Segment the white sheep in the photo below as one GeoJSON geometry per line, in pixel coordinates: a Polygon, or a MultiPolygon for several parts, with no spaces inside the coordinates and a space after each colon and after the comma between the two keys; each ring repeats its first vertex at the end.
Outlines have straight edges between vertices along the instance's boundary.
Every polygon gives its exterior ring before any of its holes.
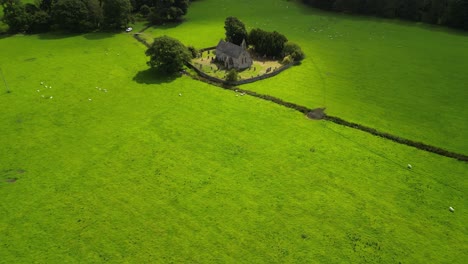
{"type": "Polygon", "coordinates": [[[455,211],[453,207],[449,207],[449,209],[452,213],[453,212],[455,211]]]}
{"type": "Polygon", "coordinates": [[[181,92],[180,94],[179,92],[179,96],[182,96],[181,92]]]}
{"type": "Polygon", "coordinates": [[[410,164],[408,164],[407,167],[408,169],[412,169],[412,165],[410,164]]]}
{"type": "Polygon", "coordinates": [[[90,98],[87,100],[92,101],[92,99],[90,98]]]}
{"type": "Polygon", "coordinates": [[[43,85],[43,82],[39,83],[42,85],[43,85]]]}

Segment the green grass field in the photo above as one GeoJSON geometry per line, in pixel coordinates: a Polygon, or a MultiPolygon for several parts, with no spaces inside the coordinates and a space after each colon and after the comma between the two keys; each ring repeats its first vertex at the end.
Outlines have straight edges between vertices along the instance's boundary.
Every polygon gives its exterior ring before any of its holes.
{"type": "MultiPolygon", "coordinates": [[[[236,97],[234,93],[186,77],[170,78],[156,75],[148,70],[143,46],[127,34],[109,34],[63,35],[44,35],[0,37],[0,65],[11,93],[1,83],[0,148],[0,263],[97,263],[106,262],[155,263],[367,263],[464,263],[468,256],[467,170],[467,164],[400,145],[354,130],[321,121],[311,121],[298,112],[248,96],[236,97]],[[412,171],[405,168],[408,163],[413,165],[412,171]],[[453,205],[455,213],[447,211],[453,205]]],[[[303,72],[310,66],[311,55],[303,64],[272,79],[244,87],[265,92],[269,83],[273,95],[310,106],[318,105],[322,91],[313,89],[315,70],[306,79],[303,72]],[[288,76],[289,91],[272,84],[285,84],[288,76]],[[310,81],[310,89],[297,87],[310,81]]],[[[197,20],[201,7],[215,5],[213,1],[206,0],[193,5],[186,23],[166,29],[164,33],[179,37],[185,42],[195,42],[195,36],[183,36],[184,30],[196,28],[208,32],[214,22],[223,21],[220,12],[208,12],[197,20]]],[[[351,97],[353,93],[325,79],[329,91],[328,101],[336,105],[335,113],[345,117],[384,119],[385,115],[375,111],[376,106],[368,105],[366,117],[347,112],[345,103],[357,99],[335,96],[333,90],[341,89],[351,97]]],[[[395,30],[418,30],[424,35],[426,30],[384,22],[383,27],[396,26],[395,30]]],[[[321,15],[295,10],[313,21],[321,15]]],[[[463,132],[465,122],[450,123],[463,132]]],[[[209,41],[200,37],[197,45],[206,46],[209,41]]],[[[428,131],[435,139],[440,130],[428,131]]],[[[395,127],[404,126],[402,118],[395,127]]],[[[273,7],[287,2],[278,1],[273,7]]],[[[289,9],[297,8],[290,2],[289,9]]]]}
{"type": "Polygon", "coordinates": [[[292,41],[300,44],[307,56],[302,65],[263,82],[250,84],[243,88],[271,95],[313,108],[326,106],[328,114],[337,116],[410,139],[420,141],[453,151],[468,154],[468,123],[466,119],[468,109],[465,105],[468,98],[468,76],[465,72],[468,67],[468,35],[439,28],[391,20],[355,17],[322,12],[286,1],[249,1],[208,1],[194,2],[185,23],[176,26],[170,25],[146,31],[154,36],[165,34],[175,37],[187,44],[203,47],[214,46],[224,35],[224,19],[228,16],[236,16],[244,22],[248,28],[258,27],[283,33],[292,41]]]}

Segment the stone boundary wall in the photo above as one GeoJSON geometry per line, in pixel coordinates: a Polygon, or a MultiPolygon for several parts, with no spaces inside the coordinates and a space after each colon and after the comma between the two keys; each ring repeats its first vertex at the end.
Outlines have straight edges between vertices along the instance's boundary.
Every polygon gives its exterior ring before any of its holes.
{"type": "Polygon", "coordinates": [[[324,119],[331,122],[341,125],[360,130],[382,138],[383,138],[402,144],[413,147],[418,149],[436,154],[447,157],[456,159],[460,161],[468,162],[468,156],[463,154],[453,152],[437,147],[425,144],[421,142],[414,141],[396,136],[388,133],[379,131],[376,129],[372,128],[359,124],[347,121],[337,117],[325,115],[324,119]]]}
{"type": "Polygon", "coordinates": [[[290,64],[285,65],[270,73],[255,77],[247,79],[240,80],[235,82],[229,82],[223,79],[220,79],[207,74],[202,71],[192,64],[190,63],[185,64],[190,68],[193,69],[197,72],[197,74],[204,78],[217,83],[228,85],[232,85],[232,86],[245,84],[254,82],[272,77],[293,66],[299,64],[299,62],[295,62],[290,64]]]}
{"type": "Polygon", "coordinates": [[[142,38],[141,37],[139,34],[133,34],[133,36],[136,40],[144,45],[148,48],[150,47],[150,44],[145,40],[142,38]]]}
{"type": "MultiPolygon", "coordinates": [[[[224,80],[216,78],[205,73],[196,68],[193,64],[187,63],[187,67],[194,69],[200,77],[205,78],[205,81],[209,80],[212,84],[220,86],[225,89],[231,90],[266,100],[300,112],[306,115],[308,115],[315,110],[289,102],[284,101],[281,99],[268,95],[261,94],[251,91],[235,87],[238,83],[243,84],[267,78],[274,76],[298,63],[287,64],[274,72],[253,78],[231,83],[227,82],[224,80]]],[[[324,114],[323,119],[334,123],[362,131],[394,142],[412,147],[446,157],[456,159],[460,161],[468,162],[468,155],[466,155],[450,151],[437,147],[425,144],[421,142],[414,141],[396,136],[388,133],[379,131],[376,129],[344,120],[338,117],[331,116],[324,114]]],[[[136,39],[147,47],[151,46],[137,34],[134,34],[135,39],[136,39]]],[[[199,50],[202,51],[213,49],[213,47],[212,47],[199,50]]],[[[196,78],[193,75],[192,78],[196,78]]]]}
{"type": "Polygon", "coordinates": [[[218,83],[221,84],[226,84],[226,81],[212,76],[205,73],[192,64],[191,63],[187,63],[186,66],[194,70],[199,76],[212,82],[218,83]]]}
{"type": "Polygon", "coordinates": [[[252,78],[240,80],[230,84],[235,85],[240,85],[250,83],[261,80],[269,78],[275,76],[285,70],[288,69],[293,66],[296,65],[300,64],[300,62],[294,62],[283,66],[279,68],[278,69],[266,74],[252,78]]]}

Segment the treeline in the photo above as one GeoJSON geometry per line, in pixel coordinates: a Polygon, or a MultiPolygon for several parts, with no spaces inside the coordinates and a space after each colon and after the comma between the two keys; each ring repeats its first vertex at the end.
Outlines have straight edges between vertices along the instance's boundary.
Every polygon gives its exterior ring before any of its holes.
{"type": "Polygon", "coordinates": [[[468,0],[302,0],[303,2],[312,6],[326,10],[377,16],[388,18],[399,18],[414,21],[447,26],[461,29],[468,30],[468,0]]]}
{"type": "Polygon", "coordinates": [[[16,33],[20,32],[31,33],[44,32],[50,30],[63,30],[73,32],[87,32],[102,29],[121,29],[126,27],[137,18],[145,19],[152,24],[162,23],[169,21],[178,21],[187,13],[190,2],[189,0],[39,0],[34,4],[28,3],[24,4],[19,0],[0,0],[0,4],[3,8],[4,15],[2,19],[9,27],[10,33],[16,33]]]}

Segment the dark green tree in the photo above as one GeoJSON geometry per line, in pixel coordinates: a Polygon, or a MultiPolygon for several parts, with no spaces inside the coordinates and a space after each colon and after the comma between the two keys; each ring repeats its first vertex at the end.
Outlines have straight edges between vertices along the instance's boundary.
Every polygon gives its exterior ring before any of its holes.
{"type": "Polygon", "coordinates": [[[227,17],[225,21],[225,25],[224,27],[226,31],[225,33],[226,37],[226,41],[233,43],[240,46],[243,40],[247,40],[248,35],[244,24],[238,18],[234,17],[227,17]]]}
{"type": "Polygon", "coordinates": [[[45,11],[40,9],[40,8],[33,4],[27,3],[25,6],[25,10],[27,14],[29,22],[27,32],[30,33],[44,32],[48,30],[50,26],[50,18],[49,14],[45,11]]]}
{"type": "Polygon", "coordinates": [[[99,25],[100,17],[99,4],[98,0],[57,0],[53,2],[51,10],[51,16],[53,21],[57,26],[58,28],[75,32],[80,32],[89,31],[97,28],[99,25]]]}
{"type": "Polygon", "coordinates": [[[249,43],[254,46],[254,49],[258,54],[273,57],[277,57],[281,56],[284,46],[288,39],[283,35],[275,31],[269,32],[256,28],[257,29],[252,29],[249,35],[249,43]]]}
{"type": "Polygon", "coordinates": [[[169,22],[180,21],[182,17],[187,13],[189,4],[189,0],[156,0],[153,6],[149,15],[149,19],[150,23],[157,24],[164,22],[169,22]]]}
{"type": "Polygon", "coordinates": [[[104,23],[107,28],[119,29],[123,28],[127,26],[130,20],[131,16],[132,6],[129,0],[104,0],[103,7],[104,23]]]}
{"type": "Polygon", "coordinates": [[[194,46],[189,46],[187,47],[190,53],[192,58],[196,58],[198,56],[199,52],[194,46]]]}
{"type": "Polygon", "coordinates": [[[287,42],[284,46],[282,53],[283,58],[284,57],[289,56],[295,61],[300,61],[304,59],[305,57],[305,55],[300,47],[300,46],[295,43],[289,42],[287,42]]]}
{"type": "Polygon", "coordinates": [[[9,27],[10,32],[26,32],[29,28],[30,23],[30,19],[27,14],[25,6],[18,0],[1,0],[0,4],[2,5],[4,14],[2,21],[6,23],[9,27]]]}
{"type": "Polygon", "coordinates": [[[238,73],[235,69],[231,69],[227,74],[226,77],[226,81],[230,82],[234,82],[238,81],[239,75],[238,77],[238,73]]]}
{"type": "Polygon", "coordinates": [[[150,57],[150,61],[148,63],[149,66],[170,74],[176,73],[177,71],[182,70],[184,65],[191,60],[191,55],[189,51],[179,40],[166,36],[155,38],[153,44],[149,47],[145,54],[150,57]]]}
{"type": "Polygon", "coordinates": [[[42,10],[46,12],[50,12],[52,5],[53,0],[39,0],[38,7],[42,10]]]}

